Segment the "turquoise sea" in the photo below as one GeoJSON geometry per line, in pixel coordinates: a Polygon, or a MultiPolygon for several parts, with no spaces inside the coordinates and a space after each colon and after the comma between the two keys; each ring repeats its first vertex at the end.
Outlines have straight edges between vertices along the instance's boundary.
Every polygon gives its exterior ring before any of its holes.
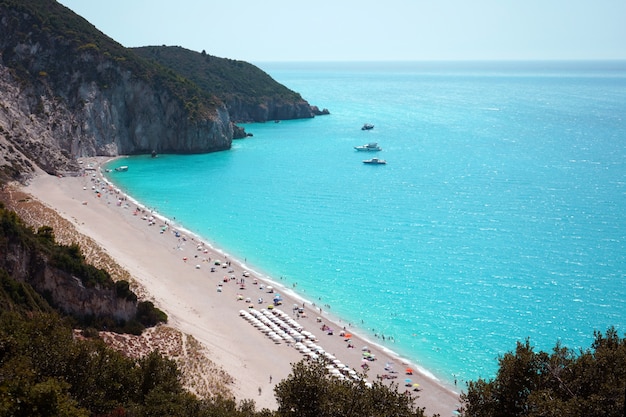
{"type": "Polygon", "coordinates": [[[626,331],[626,62],[516,62],[450,63],[262,63],[256,65],[315,105],[330,109],[331,115],[302,120],[243,125],[254,137],[235,141],[231,150],[207,155],[181,155],[137,156],[114,161],[110,166],[129,165],[129,171],[109,174],[111,180],[134,198],[180,224],[359,329],[363,334],[423,367],[447,383],[495,376],[497,357],[527,338],[539,349],[550,350],[558,341],[570,348],[589,348],[594,333],[614,325],[622,336],[626,331]],[[361,162],[370,155],[352,148],[371,141],[379,142],[386,165],[370,166],[361,162]],[[373,131],[360,130],[365,122],[375,124],[373,131]]]}

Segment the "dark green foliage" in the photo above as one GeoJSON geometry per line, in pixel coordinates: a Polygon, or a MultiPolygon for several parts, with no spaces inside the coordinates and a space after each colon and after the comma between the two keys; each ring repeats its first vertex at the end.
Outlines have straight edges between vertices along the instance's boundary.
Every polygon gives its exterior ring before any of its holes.
{"type": "Polygon", "coordinates": [[[287,88],[274,80],[266,73],[250,63],[207,55],[204,51],[200,53],[188,50],[181,47],[148,46],[133,49],[138,55],[158,63],[190,80],[200,87],[205,92],[216,95],[224,101],[228,101],[234,97],[257,102],[270,98],[294,101],[302,101],[302,97],[297,93],[287,88]]]}
{"type": "Polygon", "coordinates": [[[104,415],[120,407],[141,409],[146,406],[145,401],[154,389],[178,395],[182,390],[174,363],[154,354],[145,360],[136,362],[106,347],[100,342],[80,342],[73,339],[70,327],[55,315],[33,315],[28,320],[14,314],[0,313],[0,344],[3,348],[0,354],[0,415],[104,415]],[[142,385],[142,380],[152,378],[149,384],[142,385]]]}
{"type": "Polygon", "coordinates": [[[514,353],[508,353],[499,359],[500,367],[494,380],[486,381],[481,379],[468,383],[468,391],[462,395],[465,405],[465,416],[472,417],[523,416],[538,417],[542,416],[603,417],[623,417],[625,412],[626,380],[626,339],[620,338],[614,328],[609,328],[604,336],[601,332],[595,332],[595,340],[590,349],[578,352],[564,348],[557,344],[551,354],[544,352],[535,352],[529,341],[518,343],[514,353]]]}
{"type": "Polygon", "coordinates": [[[120,280],[115,283],[116,294],[119,298],[123,298],[132,301],[137,301],[137,297],[135,293],[131,291],[128,281],[124,280],[120,280]]]}
{"type": "Polygon", "coordinates": [[[234,400],[218,397],[202,401],[183,389],[176,363],[154,352],[142,359],[134,360],[108,348],[100,341],[82,341],[73,339],[71,327],[55,314],[31,314],[27,317],[17,314],[0,311],[0,416],[66,416],[70,417],[107,416],[255,417],[270,417],[267,412],[256,414],[252,401],[244,401],[239,407],[234,400]]]}
{"type": "Polygon", "coordinates": [[[49,245],[53,245],[55,242],[55,237],[53,228],[49,226],[41,226],[37,231],[37,237],[41,240],[46,244],[49,245]]]}
{"type": "Polygon", "coordinates": [[[75,243],[68,246],[62,245],[57,245],[50,249],[52,253],[51,260],[52,265],[60,269],[70,273],[80,278],[82,283],[87,287],[92,287],[99,286],[102,288],[111,288],[114,284],[113,280],[107,272],[86,263],[84,257],[78,244],[75,243]]]}
{"type": "Polygon", "coordinates": [[[370,387],[366,386],[364,381],[357,382],[349,380],[341,380],[329,374],[323,361],[319,361],[312,363],[302,361],[293,365],[291,375],[276,386],[275,391],[279,407],[276,416],[281,417],[359,417],[364,416],[379,417],[424,417],[424,410],[414,407],[413,398],[397,391],[395,386],[389,387],[377,381],[370,387]]]}
{"type": "Polygon", "coordinates": [[[150,327],[162,322],[167,322],[167,316],[164,312],[159,309],[155,307],[153,303],[149,301],[143,301],[138,303],[137,310],[137,320],[145,326],[150,327]]]}

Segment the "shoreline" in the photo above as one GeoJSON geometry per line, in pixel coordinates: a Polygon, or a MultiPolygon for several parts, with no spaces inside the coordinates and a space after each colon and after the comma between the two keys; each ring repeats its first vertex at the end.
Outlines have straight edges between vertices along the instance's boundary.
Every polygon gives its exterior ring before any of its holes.
{"type": "MultiPolygon", "coordinates": [[[[346,344],[367,345],[378,360],[369,362],[368,381],[389,376],[390,382],[398,383],[398,391],[406,390],[403,382],[407,378],[421,385],[416,404],[430,414],[451,415],[460,404],[458,393],[438,379],[435,375],[366,336],[357,326],[348,329],[353,336],[349,343],[337,334],[323,336],[319,329],[322,325],[342,329],[344,321],[325,310],[319,313],[310,301],[279,281],[222,250],[216,245],[145,206],[125,193],[113,189],[114,184],[102,175],[101,168],[113,158],[82,158],[85,164],[90,163],[96,169],[80,177],[57,178],[41,174],[32,180],[23,190],[74,224],[78,231],[91,237],[125,268],[146,290],[157,306],[168,314],[170,325],[194,336],[210,350],[212,359],[236,379],[231,388],[238,399],[253,399],[258,408],[277,408],[271,388],[290,373],[292,364],[304,358],[301,353],[284,343],[275,345],[264,335],[240,318],[238,312],[248,306],[238,298],[242,293],[255,301],[258,296],[271,297],[260,288],[270,285],[279,290],[285,302],[280,307],[287,313],[293,313],[288,306],[293,304],[304,305],[307,317],[297,317],[297,321],[319,337],[319,344],[353,369],[361,371],[362,358],[358,349],[346,349],[346,344]],[[259,283],[241,289],[233,288],[232,278],[242,279],[244,270],[259,283]],[[228,268],[206,273],[216,258],[228,263],[228,268]],[[109,189],[96,196],[92,188],[98,180],[107,184],[109,189]],[[228,271],[231,278],[220,283],[219,276],[228,271]],[[403,372],[407,366],[415,370],[411,376],[403,372]],[[142,218],[149,215],[153,219],[148,226],[142,218]],[[131,210],[131,205],[141,209],[141,216],[131,210]],[[391,374],[386,364],[394,364],[391,374]],[[219,320],[205,320],[217,316],[219,320]],[[178,231],[178,238],[171,229],[178,231]]],[[[253,302],[255,309],[265,307],[257,304],[253,302]]]]}
{"type": "MultiPolygon", "coordinates": [[[[188,229],[177,221],[160,214],[158,210],[148,207],[125,191],[121,191],[126,197],[136,205],[150,211],[152,216],[169,225],[207,246],[214,252],[223,256],[258,278],[271,285],[289,298],[317,309],[316,304],[292,288],[285,285],[281,282],[262,270],[242,261],[237,257],[219,247],[216,243],[188,229]]],[[[366,335],[366,331],[357,325],[350,325],[350,333],[356,335],[370,346],[374,346],[381,351],[416,370],[420,374],[430,379],[434,383],[458,395],[451,383],[444,382],[428,369],[416,364],[406,357],[366,335]]],[[[330,309],[325,309],[317,314],[339,328],[347,321],[339,316],[329,313],[330,309]]],[[[110,185],[115,186],[102,172],[102,167],[116,160],[126,158],[123,156],[110,158],[100,163],[97,171],[103,181],[110,185]]]]}

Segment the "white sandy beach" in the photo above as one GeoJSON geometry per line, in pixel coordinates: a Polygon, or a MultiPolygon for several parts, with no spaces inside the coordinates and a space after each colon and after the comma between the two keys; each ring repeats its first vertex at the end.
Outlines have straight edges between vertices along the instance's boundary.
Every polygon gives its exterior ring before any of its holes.
{"type": "MultiPolygon", "coordinates": [[[[168,314],[170,325],[193,336],[208,348],[211,358],[235,379],[232,389],[239,400],[247,398],[254,400],[259,408],[277,408],[272,388],[290,373],[291,365],[305,357],[291,344],[274,342],[241,317],[239,312],[252,304],[257,311],[270,305],[273,296],[266,288],[271,284],[285,299],[279,308],[298,321],[304,328],[317,336],[317,344],[345,364],[361,372],[363,346],[368,346],[377,359],[368,363],[367,380],[372,381],[385,374],[385,381],[396,382],[401,390],[409,390],[418,396],[417,406],[425,407],[428,415],[438,413],[442,416],[451,416],[460,403],[457,394],[413,365],[359,336],[357,329],[346,329],[352,336],[350,342],[354,348],[348,348],[348,342],[339,334],[344,324],[331,322],[331,317],[321,314],[312,306],[305,302],[305,317],[298,317],[291,311],[294,304],[302,305],[304,300],[292,298],[277,282],[266,282],[254,273],[245,278],[245,289],[241,289],[239,283],[244,271],[253,269],[209,246],[169,222],[167,230],[162,229],[167,220],[155,216],[147,210],[136,212],[137,204],[111,189],[95,184],[100,177],[89,172],[87,176],[62,178],[46,175],[36,176],[24,190],[74,224],[78,231],[92,238],[100,245],[145,288],[156,305],[168,314]],[[405,387],[406,377],[419,384],[420,392],[405,387]],[[215,259],[231,265],[225,268],[221,265],[211,272],[215,259]],[[334,329],[331,336],[320,329],[325,324],[334,329]],[[413,375],[404,374],[407,367],[414,369],[413,375]],[[386,364],[393,364],[393,372],[385,369],[386,364]],[[99,197],[92,187],[103,190],[99,197]],[[261,296],[264,300],[263,305],[256,302],[261,296]],[[245,298],[250,298],[252,303],[246,303],[245,298]]],[[[96,165],[106,160],[93,157],[90,162],[96,165]]]]}

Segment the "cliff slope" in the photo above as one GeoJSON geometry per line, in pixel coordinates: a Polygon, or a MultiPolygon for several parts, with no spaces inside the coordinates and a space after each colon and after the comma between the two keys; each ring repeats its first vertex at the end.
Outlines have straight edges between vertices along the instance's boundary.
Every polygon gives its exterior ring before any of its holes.
{"type": "Polygon", "coordinates": [[[328,110],[320,111],[318,107],[312,106],[297,93],[280,84],[259,68],[247,62],[212,56],[203,51],[201,53],[174,46],[149,46],[132,49],[139,55],[172,70],[193,82],[206,93],[215,95],[226,104],[231,119],[237,122],[264,122],[270,120],[283,120],[303,118],[311,118],[317,115],[328,114],[328,110]]]}
{"type": "Polygon", "coordinates": [[[21,300],[30,305],[37,305],[42,312],[51,310],[32,293],[31,288],[46,299],[46,301],[63,312],[81,320],[112,320],[117,323],[135,320],[138,312],[137,296],[130,290],[127,281],[114,282],[106,272],[85,263],[78,245],[65,246],[56,244],[53,231],[48,227],[42,227],[36,232],[25,226],[21,220],[15,213],[5,209],[0,202],[0,279],[3,283],[0,293],[2,308],[14,309],[5,302],[9,299],[21,300]],[[15,296],[21,292],[22,296],[15,296]]]}
{"type": "Polygon", "coordinates": [[[37,166],[51,174],[66,174],[78,170],[76,159],[82,157],[150,153],[199,153],[226,150],[231,147],[233,137],[241,137],[246,134],[233,121],[259,121],[307,117],[320,113],[297,94],[281,86],[257,68],[247,63],[212,57],[179,48],[152,48],[128,49],[103,34],[87,21],[53,0],[0,0],[0,179],[23,179],[35,171],[37,166]],[[192,73],[182,74],[166,62],[155,59],[155,55],[167,56],[180,51],[184,52],[187,61],[205,65],[201,70],[203,77],[197,77],[192,73]],[[249,96],[255,89],[263,94],[249,96]]]}
{"type": "Polygon", "coordinates": [[[0,149],[11,144],[21,155],[13,154],[13,160],[31,159],[49,173],[74,169],[73,158],[94,155],[113,155],[151,152],[205,152],[228,149],[232,139],[232,126],[225,106],[218,99],[203,92],[195,85],[170,71],[148,63],[100,32],[79,16],[52,0],[1,0],[0,5],[0,149]]]}

